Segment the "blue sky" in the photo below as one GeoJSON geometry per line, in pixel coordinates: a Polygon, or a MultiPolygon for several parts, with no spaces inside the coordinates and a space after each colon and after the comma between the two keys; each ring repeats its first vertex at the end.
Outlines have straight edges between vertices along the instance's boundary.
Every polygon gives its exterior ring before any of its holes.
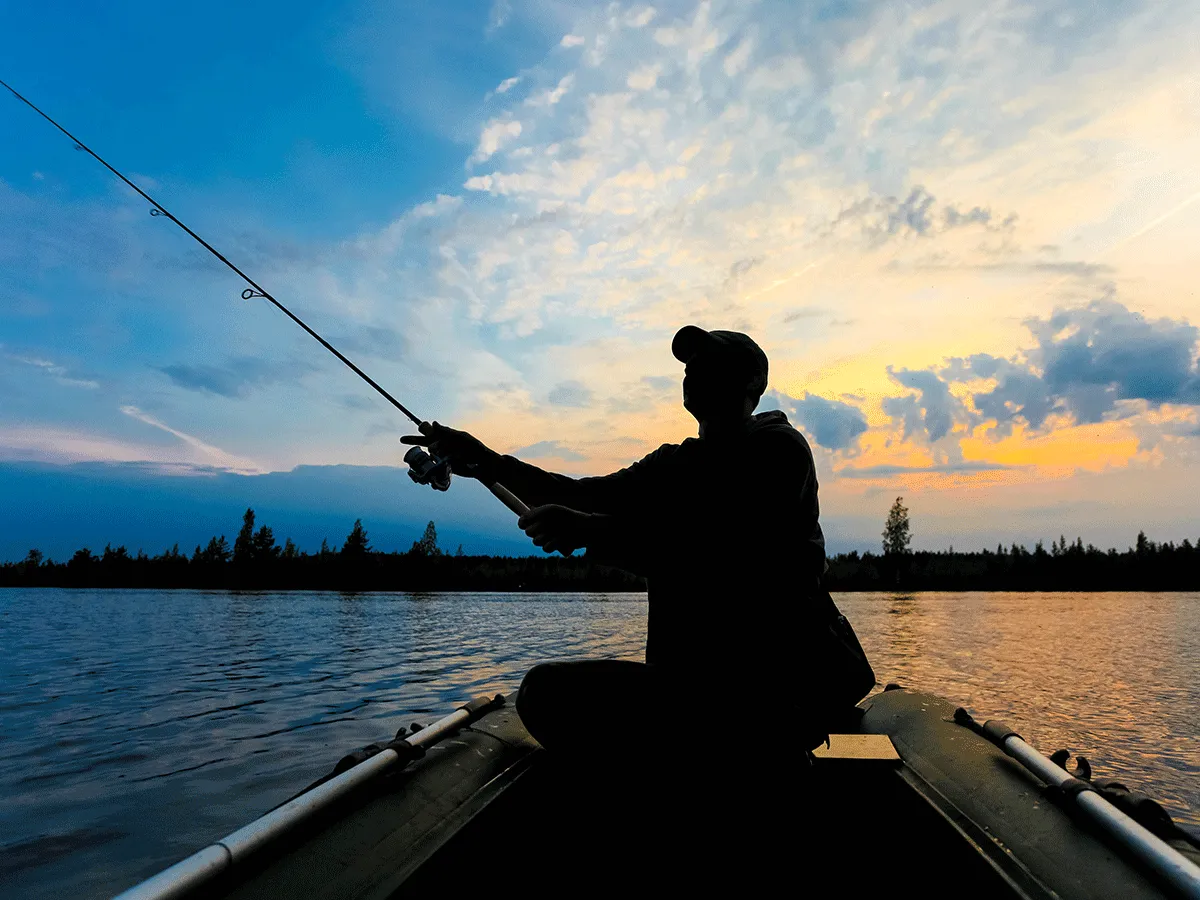
{"type": "MultiPolygon", "coordinates": [[[[1070,535],[1125,546],[1140,526],[1162,540],[1200,533],[1188,496],[1200,490],[1200,372],[1194,275],[1200,226],[1199,11],[1187,5],[999,2],[574,4],[506,1],[474,4],[111,4],[94,7],[0,4],[0,73],[253,274],[420,414],[472,429],[496,447],[564,472],[604,473],[695,430],[678,403],[678,366],[667,351],[673,330],[688,322],[751,332],[773,360],[768,405],[784,409],[815,445],[831,547],[873,546],[891,498],[905,494],[920,546],[969,546],[1070,535]]],[[[199,522],[212,484],[234,515],[294,469],[338,483],[339,466],[373,467],[390,486],[405,423],[274,309],[238,299],[243,286],[26,108],[0,96],[0,451],[12,499],[31,509],[51,467],[81,464],[71,483],[108,465],[150,495],[186,498],[192,480],[199,522]]],[[[426,514],[485,549],[511,548],[508,524],[491,516],[488,497],[467,492],[464,501],[404,496],[393,518],[398,534],[426,514]]],[[[126,513],[53,504],[66,532],[102,546],[117,520],[140,543],[138,491],[125,490],[126,513]]],[[[316,534],[335,510],[317,500],[281,511],[296,534],[316,534]]],[[[8,503],[0,557],[23,553],[21,505],[8,503]]],[[[56,535],[47,505],[39,534],[56,535]]]]}

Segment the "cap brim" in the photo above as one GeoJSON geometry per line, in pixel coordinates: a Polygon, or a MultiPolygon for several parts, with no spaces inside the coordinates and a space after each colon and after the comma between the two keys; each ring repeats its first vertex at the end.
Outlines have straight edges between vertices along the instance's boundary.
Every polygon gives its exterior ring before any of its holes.
{"type": "Polygon", "coordinates": [[[711,334],[698,326],[690,325],[682,328],[677,332],[672,341],[672,354],[678,360],[686,364],[699,350],[716,342],[711,334]]]}

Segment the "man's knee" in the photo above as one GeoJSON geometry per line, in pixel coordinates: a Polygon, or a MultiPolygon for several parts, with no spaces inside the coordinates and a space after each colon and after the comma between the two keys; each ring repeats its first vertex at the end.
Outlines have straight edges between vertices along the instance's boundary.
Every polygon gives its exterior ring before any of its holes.
{"type": "Polygon", "coordinates": [[[517,694],[516,707],[518,714],[528,730],[536,736],[540,726],[545,720],[547,711],[556,705],[555,695],[559,692],[561,680],[560,663],[544,663],[535,666],[528,671],[522,681],[517,694]]]}

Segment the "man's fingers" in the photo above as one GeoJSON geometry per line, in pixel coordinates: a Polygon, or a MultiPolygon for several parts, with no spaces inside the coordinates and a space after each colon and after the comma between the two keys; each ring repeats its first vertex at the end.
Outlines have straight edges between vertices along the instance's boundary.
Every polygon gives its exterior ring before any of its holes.
{"type": "Polygon", "coordinates": [[[553,523],[542,520],[543,519],[531,520],[527,519],[521,529],[531,538],[535,538],[542,537],[554,531],[553,523]]]}
{"type": "Polygon", "coordinates": [[[400,438],[401,443],[405,444],[427,446],[434,440],[432,437],[424,435],[405,435],[400,438]]]}
{"type": "Polygon", "coordinates": [[[518,526],[524,530],[542,523],[545,518],[547,507],[543,507],[534,508],[518,519],[518,526]]]}

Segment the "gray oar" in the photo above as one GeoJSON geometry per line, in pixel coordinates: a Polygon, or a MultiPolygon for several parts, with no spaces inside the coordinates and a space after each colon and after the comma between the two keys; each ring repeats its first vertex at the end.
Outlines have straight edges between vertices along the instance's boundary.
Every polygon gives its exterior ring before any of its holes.
{"type": "Polygon", "coordinates": [[[1090,783],[1071,775],[1022,739],[1019,734],[998,720],[989,720],[980,726],[966,710],[959,708],[955,713],[955,721],[977,732],[994,743],[1042,781],[1059,789],[1093,822],[1159,876],[1191,900],[1200,900],[1200,868],[1164,841],[1103,798],[1090,783]]]}
{"type": "Polygon", "coordinates": [[[398,765],[402,766],[423,755],[425,749],[504,704],[503,694],[493,698],[478,697],[452,713],[402,740],[392,742],[385,749],[352,768],[306,792],[147,880],[118,895],[114,900],[165,900],[189,895],[263,846],[286,833],[350,792],[398,765]]]}

